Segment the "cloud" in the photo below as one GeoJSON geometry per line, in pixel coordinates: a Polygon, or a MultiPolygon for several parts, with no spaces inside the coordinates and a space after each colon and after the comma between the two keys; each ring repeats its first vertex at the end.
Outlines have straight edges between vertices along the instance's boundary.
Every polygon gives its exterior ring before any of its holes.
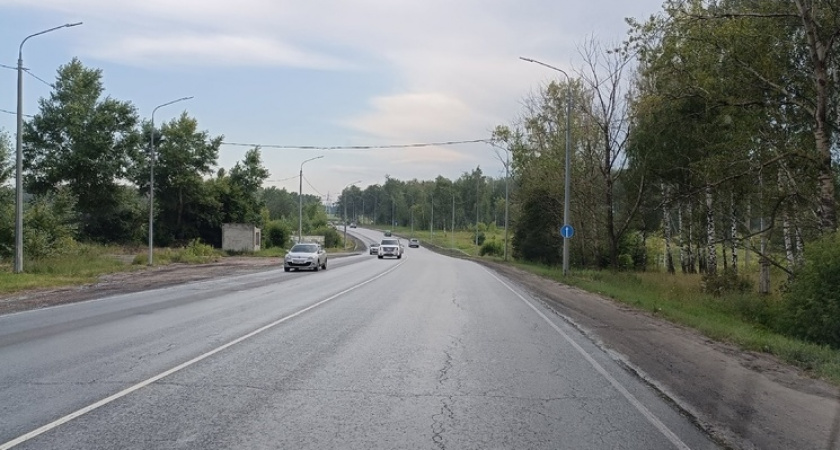
{"type": "Polygon", "coordinates": [[[370,102],[372,110],[345,121],[344,124],[354,129],[382,138],[395,139],[436,135],[451,136],[463,131],[466,125],[470,123],[471,108],[459,99],[443,93],[431,92],[422,93],[414,92],[373,98],[370,102]]]}
{"type": "Polygon", "coordinates": [[[110,41],[90,51],[93,56],[102,59],[120,62],[131,65],[208,65],[219,66],[256,65],[276,65],[325,69],[334,69],[350,67],[348,63],[337,58],[312,52],[276,39],[254,36],[221,34],[180,33],[174,34],[157,35],[153,37],[141,36],[130,36],[110,41]]]}

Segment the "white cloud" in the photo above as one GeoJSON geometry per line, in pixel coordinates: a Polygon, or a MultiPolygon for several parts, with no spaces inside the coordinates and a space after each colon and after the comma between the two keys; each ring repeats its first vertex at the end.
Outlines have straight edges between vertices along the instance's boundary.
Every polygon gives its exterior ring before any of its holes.
{"type": "Polygon", "coordinates": [[[275,39],[253,36],[217,34],[180,33],[154,36],[131,36],[117,39],[90,50],[93,57],[136,65],[202,65],[223,66],[246,65],[281,65],[285,66],[330,69],[349,67],[349,64],[337,58],[317,54],[275,39]]]}
{"type": "Polygon", "coordinates": [[[370,135],[390,139],[416,139],[421,136],[445,135],[451,136],[463,131],[470,121],[472,112],[470,107],[460,99],[441,93],[431,92],[427,93],[408,93],[378,97],[371,100],[372,111],[363,113],[346,121],[345,124],[370,135]]]}

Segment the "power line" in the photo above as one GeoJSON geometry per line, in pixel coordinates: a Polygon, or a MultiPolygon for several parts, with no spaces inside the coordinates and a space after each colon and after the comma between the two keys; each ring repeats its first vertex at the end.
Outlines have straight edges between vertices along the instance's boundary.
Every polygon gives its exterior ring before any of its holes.
{"type": "Polygon", "coordinates": [[[24,72],[46,85],[52,88],[56,87],[52,84],[39,77],[33,73],[28,69],[24,69],[24,72]]]}
{"type": "MultiPolygon", "coordinates": [[[[46,81],[33,73],[30,69],[26,68],[23,68],[23,71],[34,78],[48,86],[54,88],[54,85],[46,81]]],[[[17,71],[18,69],[19,68],[3,64],[0,64],[0,68],[3,68],[17,71]]]]}
{"type": "Polygon", "coordinates": [[[303,178],[309,186],[311,188],[321,197],[324,197],[324,195],[317,190],[309,181],[305,176],[303,178]]]}
{"type": "MultiPolygon", "coordinates": [[[[0,112],[9,114],[14,115],[18,114],[15,112],[3,109],[0,109],[0,112]]],[[[33,116],[28,114],[23,114],[23,116],[31,118],[35,116],[33,116]]]]}
{"type": "Polygon", "coordinates": [[[416,148],[420,147],[441,146],[459,145],[477,143],[485,143],[490,141],[490,139],[476,139],[472,140],[449,141],[420,143],[401,144],[385,145],[370,145],[348,146],[323,146],[301,145],[284,145],[243,143],[229,142],[222,142],[222,145],[250,147],[255,147],[281,149],[314,150],[359,150],[382,149],[416,148]]]}
{"type": "Polygon", "coordinates": [[[286,181],[297,178],[300,176],[298,175],[293,175],[295,176],[286,177],[288,178],[278,179],[266,180],[266,182],[281,182],[286,181]]]}

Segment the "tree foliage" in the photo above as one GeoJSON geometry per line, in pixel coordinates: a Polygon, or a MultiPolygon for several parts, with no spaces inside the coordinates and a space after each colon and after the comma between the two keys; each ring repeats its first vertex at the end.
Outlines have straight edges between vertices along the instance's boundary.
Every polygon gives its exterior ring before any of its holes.
{"type": "Polygon", "coordinates": [[[117,241],[131,231],[115,227],[113,214],[120,209],[121,182],[127,178],[129,169],[138,149],[140,135],[136,129],[138,118],[134,106],[129,102],[120,101],[104,95],[101,70],[87,68],[76,58],[59,68],[53,91],[47,99],[40,99],[40,111],[25,124],[23,139],[24,162],[26,190],[36,195],[44,195],[55,191],[60,187],[66,187],[75,200],[79,215],[81,236],[90,240],[117,241]]]}

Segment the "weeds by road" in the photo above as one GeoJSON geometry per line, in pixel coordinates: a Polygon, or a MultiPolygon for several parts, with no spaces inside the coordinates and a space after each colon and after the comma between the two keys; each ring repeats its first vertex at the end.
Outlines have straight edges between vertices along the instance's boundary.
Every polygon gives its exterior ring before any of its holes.
{"type": "Polygon", "coordinates": [[[713,339],[734,344],[745,350],[764,352],[774,355],[786,362],[840,386],[840,351],[782,335],[771,330],[765,325],[778,308],[780,300],[778,295],[763,296],[753,293],[732,293],[716,296],[701,292],[699,275],[687,275],[671,276],[656,272],[639,273],[598,271],[574,271],[566,277],[556,268],[532,264],[516,263],[515,266],[539,275],[595,293],[652,313],[673,322],[693,328],[713,339]]]}

